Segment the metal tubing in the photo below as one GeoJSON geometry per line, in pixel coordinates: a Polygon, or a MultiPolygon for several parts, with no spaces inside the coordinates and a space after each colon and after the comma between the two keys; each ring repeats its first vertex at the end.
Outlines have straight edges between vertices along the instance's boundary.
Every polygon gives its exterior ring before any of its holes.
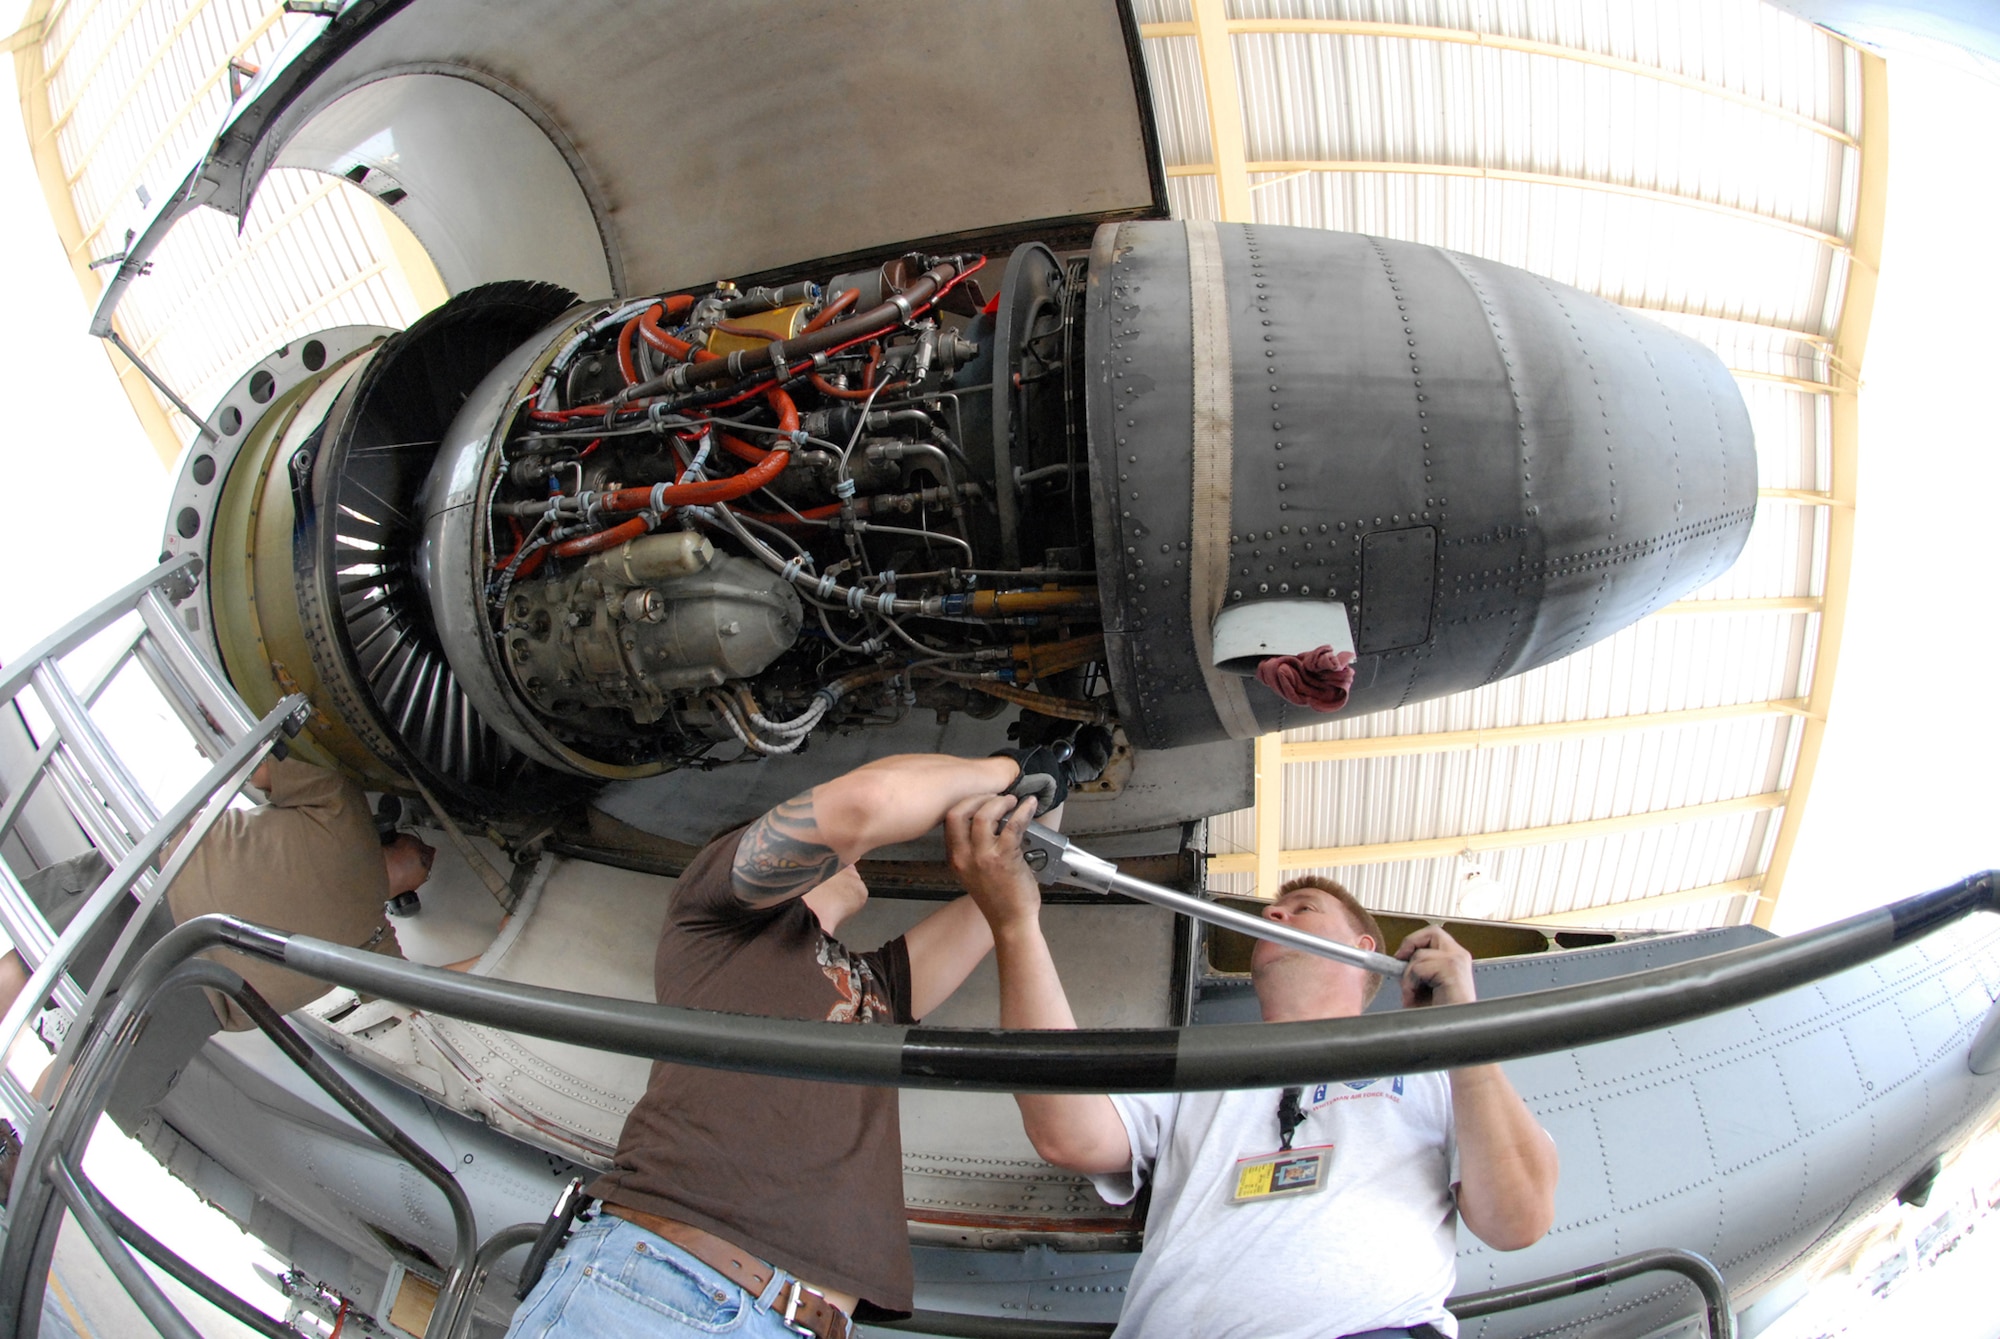
{"type": "Polygon", "coordinates": [[[107,1199],[86,1179],[79,1178],[77,1184],[94,1211],[100,1214],[120,1239],[163,1271],[222,1312],[269,1339],[308,1339],[299,1330],[277,1321],[240,1298],[176,1254],[107,1199]]]}
{"type": "Polygon", "coordinates": [[[391,1122],[336,1071],[251,987],[240,981],[228,992],[264,1034],[355,1120],[434,1185],[447,1199],[456,1229],[453,1260],[426,1332],[427,1339],[448,1339],[456,1333],[458,1314],[468,1306],[478,1247],[476,1224],[468,1196],[451,1171],[391,1122]]]}
{"type": "MultiPolygon", "coordinates": [[[[1691,1280],[1703,1295],[1710,1339],[1733,1339],[1736,1333],[1725,1280],[1709,1261],[1697,1254],[1675,1248],[1640,1252],[1585,1269],[1504,1288],[1447,1299],[1445,1306],[1458,1320],[1465,1321],[1597,1289],[1643,1273],[1661,1270],[1677,1272],[1691,1280]]],[[[1042,1321],[921,1311],[904,1320],[870,1323],[875,1327],[968,1339],[1104,1339],[1116,1329],[1111,1323],[1042,1321]]]]}
{"type": "Polygon", "coordinates": [[[1115,892],[1235,931],[1363,969],[1396,981],[1404,975],[1407,964],[1396,958],[1327,939],[1124,874],[1112,863],[1076,847],[1063,834],[1030,822],[1024,842],[1024,858],[1043,884],[1063,882],[1102,893],[1115,892]]]}
{"type": "Polygon", "coordinates": [[[0,703],[10,702],[27,683],[34,668],[42,661],[65,656],[133,608],[138,596],[177,577],[184,581],[191,580],[191,569],[198,572],[201,559],[191,551],[177,556],[109,595],[65,626],[25,652],[9,667],[0,673],[0,703]]]}
{"type": "Polygon", "coordinates": [[[469,1287],[463,1304],[457,1316],[454,1331],[447,1339],[465,1339],[470,1335],[477,1302],[493,1269],[501,1258],[510,1251],[533,1244],[543,1227],[541,1222],[524,1222],[499,1229],[480,1246],[475,1256],[469,1287]]]}
{"type": "MultiPolygon", "coordinates": [[[[164,381],[155,372],[114,330],[107,328],[101,336],[112,345],[180,412],[198,429],[199,433],[213,442],[220,442],[220,434],[164,381]]],[[[123,285],[129,282],[132,263],[129,259],[120,269],[114,279],[114,286],[118,287],[121,297],[123,285]]]]}
{"type": "Polygon", "coordinates": [[[48,1173],[71,1212],[119,1284],[163,1339],[203,1339],[199,1332],[181,1315],[90,1203],[81,1186],[82,1177],[69,1164],[67,1158],[55,1158],[48,1173]]]}
{"type": "MultiPolygon", "coordinates": [[[[27,773],[28,778],[0,807],[0,839],[11,832],[25,803],[33,794],[44,767],[55,754],[60,742],[57,738],[42,742],[27,773]]],[[[105,662],[86,682],[80,696],[85,708],[93,706],[110,682],[129,660],[143,632],[143,628],[135,628],[120,651],[105,662]]]]}
{"type": "Polygon", "coordinates": [[[59,746],[47,765],[46,774],[53,779],[62,801],[94,845],[114,863],[130,851],[135,835],[119,824],[94,791],[82,773],[75,759],[62,749],[59,738],[53,741],[59,746]]]}
{"type": "Polygon", "coordinates": [[[1218,1090],[1341,1080],[1503,1061],[1635,1035],[1757,1001],[1880,957],[1976,910],[1993,910],[1999,873],[1991,871],[1810,932],[1630,975],[1505,998],[1337,1019],[1184,1028],[1038,1032],[886,1026],[859,1028],[807,1021],[733,1015],[604,998],[428,968],[219,916],[199,917],[178,927],[147,956],[167,964],[217,945],[234,948],[338,985],[508,1031],[609,1051],[711,1068],[828,1081],[917,1088],[1104,1093],[1218,1090]]]}
{"type": "Polygon", "coordinates": [[[919,1310],[903,1320],[869,1321],[868,1330],[909,1331],[924,1335],[944,1336],[948,1339],[1108,1339],[1116,1327],[1114,1323],[1034,1320],[919,1310]]]}
{"type": "MultiPolygon", "coordinates": [[[[304,699],[295,693],[280,701],[252,733],[245,735],[123,856],[52,945],[46,958],[33,969],[28,983],[0,1019],[0,1054],[13,1045],[28,1017],[53,990],[56,977],[121,896],[125,896],[171,835],[199,810],[201,816],[150,887],[142,913],[148,912],[190,857],[209,828],[260,761],[280,729],[304,699]]],[[[93,987],[63,1055],[72,1054],[103,990],[93,987]]],[[[99,974],[98,987],[111,980],[121,962],[116,949],[99,974]]],[[[144,921],[136,915],[118,942],[124,946],[144,921]]]]}
{"type": "Polygon", "coordinates": [[[187,686],[192,695],[213,718],[210,726],[230,740],[254,726],[256,719],[210,661],[192,648],[161,592],[156,587],[141,596],[136,607],[158,651],[171,666],[175,677],[187,686]]]}
{"type": "Polygon", "coordinates": [[[1653,1249],[1622,1257],[1592,1267],[1508,1287],[1448,1299],[1446,1305],[1460,1321],[1468,1320],[1601,1288],[1630,1277],[1656,1270],[1680,1273],[1694,1284],[1704,1300],[1708,1335],[1713,1339],[1735,1339],[1736,1331],[1726,1280],[1711,1262],[1697,1253],[1679,1249],[1653,1249]]]}
{"type": "Polygon", "coordinates": [[[55,724],[63,745],[103,796],[114,816],[133,834],[146,831],[159,817],[149,797],[131,774],[61,674],[58,665],[53,661],[36,666],[31,677],[35,692],[55,724]]]}
{"type": "Polygon", "coordinates": [[[211,761],[230,741],[230,737],[217,730],[214,715],[189,692],[185,685],[176,680],[172,666],[153,639],[148,638],[134,651],[134,657],[151,679],[160,695],[178,718],[203,756],[211,761]]]}

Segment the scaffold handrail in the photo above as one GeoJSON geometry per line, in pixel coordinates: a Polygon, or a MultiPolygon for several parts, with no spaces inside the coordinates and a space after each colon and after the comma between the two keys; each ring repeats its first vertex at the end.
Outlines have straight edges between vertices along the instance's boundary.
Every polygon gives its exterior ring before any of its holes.
{"type": "Polygon", "coordinates": [[[715,1069],[876,1086],[1017,1092],[1156,1092],[1259,1088],[1453,1068],[1522,1058],[1674,1026],[1820,980],[1896,950],[1976,911],[1995,911],[2000,872],[1988,871],[1806,933],[1604,980],[1464,1004],[1305,1022],[1208,1025],[1182,1028],[1039,1031],[848,1025],[710,1012],[533,986],[426,967],[220,915],[196,917],[164,936],[134,973],[156,977],[206,949],[223,946],[356,991],[498,1029],[612,1052],[715,1069]]]}
{"type": "MultiPolygon", "coordinates": [[[[210,825],[220,816],[282,731],[296,731],[307,702],[291,694],[260,722],[189,640],[172,606],[192,594],[201,559],[190,552],[168,560],[99,601],[0,672],[0,709],[15,708],[24,689],[37,698],[50,724],[24,774],[7,777],[11,791],[0,805],[0,838],[12,833],[44,779],[51,780],[70,816],[114,867],[58,935],[13,870],[0,861],[0,923],[31,975],[0,1021],[0,1055],[12,1047],[31,1018],[50,1000],[71,1021],[56,1072],[67,1066],[105,990],[134,952],[147,916],[210,825]],[[93,707],[125,667],[139,663],[213,768],[163,814],[92,716],[93,707]],[[74,956],[128,895],[138,904],[92,983],[71,978],[74,956]],[[135,623],[80,686],[67,676],[62,660],[133,615],[135,623]],[[177,833],[184,838],[163,869],[154,865],[177,833]]],[[[10,1073],[0,1073],[0,1109],[25,1143],[35,1138],[45,1112],[10,1073]]]]}

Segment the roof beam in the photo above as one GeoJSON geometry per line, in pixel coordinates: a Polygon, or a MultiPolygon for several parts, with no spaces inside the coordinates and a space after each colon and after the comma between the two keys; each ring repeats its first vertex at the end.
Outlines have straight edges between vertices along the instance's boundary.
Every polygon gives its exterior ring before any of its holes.
{"type": "MultiPolygon", "coordinates": [[[[100,234],[118,205],[137,186],[147,166],[217,85],[226,77],[232,65],[247,54],[288,12],[281,6],[274,6],[232,49],[228,56],[214,67],[204,81],[190,93],[180,109],[159,132],[143,153],[135,159],[133,167],[119,187],[103,196],[106,203],[102,211],[78,237],[73,245],[66,243],[72,258],[86,248],[100,234]]],[[[83,171],[79,166],[77,177],[65,177],[72,187],[83,171]]],[[[90,295],[91,305],[96,306],[94,290],[90,295]]]]}
{"type": "Polygon", "coordinates": [[[1801,716],[1808,709],[1804,699],[1777,701],[1763,701],[1674,711],[1423,734],[1288,742],[1282,746],[1283,762],[1311,763],[1502,748],[1772,716],[1801,716]]]}
{"type": "MultiPolygon", "coordinates": [[[[1558,825],[1386,843],[1281,851],[1277,862],[1282,870],[1379,864],[1442,858],[1469,852],[1515,849],[1530,846],[1588,840],[1659,827],[1767,811],[1785,805],[1786,795],[1780,791],[1708,803],[1558,825]]],[[[1206,863],[1210,874],[1249,873],[1255,868],[1256,853],[1210,855],[1206,863]]]]}
{"type": "Polygon", "coordinates": [[[81,153],[68,179],[72,185],[81,177],[104,143],[117,127],[121,116],[127,107],[143,90],[146,82],[189,28],[207,7],[211,0],[194,0],[155,48],[143,67],[129,79],[123,93],[111,111],[107,114],[91,142],[81,153]]]}
{"type": "MultiPolygon", "coordinates": [[[[66,124],[129,28],[145,10],[147,0],[133,0],[112,31],[106,38],[85,72],[75,83],[74,90],[65,106],[54,116],[45,133],[52,135],[58,134],[66,124]]],[[[66,47],[64,57],[69,53],[66,47]]],[[[81,26],[76,33],[81,34],[81,26]]]]}
{"type": "Polygon", "coordinates": [[[1788,326],[1666,305],[1608,297],[1606,299],[1631,310],[1667,316],[1677,316],[1737,326],[1763,334],[1773,335],[1806,343],[1829,350],[1835,342],[1833,337],[1788,326]]]}
{"type": "Polygon", "coordinates": [[[1186,27],[1195,38],[1201,64],[1212,155],[1210,172],[1217,177],[1221,222],[1254,222],[1245,154],[1240,92],[1234,55],[1230,39],[1226,0],[1192,0],[1193,22],[1186,27]]]}
{"type": "MultiPolygon", "coordinates": [[[[1851,136],[1810,116],[1748,94],[1692,76],[1585,49],[1463,29],[1355,20],[1246,19],[1228,22],[1228,33],[1351,36],[1422,41],[1481,47],[1560,60],[1615,71],[1668,84],[1722,99],[1800,126],[1848,147],[1859,147],[1851,136]]],[[[1198,25],[1186,23],[1142,24],[1141,37],[1189,36],[1198,25]]]]}
{"type": "Polygon", "coordinates": [[[1282,844],[1283,790],[1283,745],[1280,731],[1257,736],[1254,747],[1255,793],[1252,829],[1255,855],[1253,895],[1268,899],[1275,898],[1280,882],[1279,860],[1282,844]]]}
{"type": "Polygon", "coordinates": [[[157,343],[170,332],[188,303],[214,294],[223,279],[251,261],[268,246],[284,237],[288,228],[328,196],[344,187],[359,190],[340,176],[328,176],[281,216],[252,235],[243,236],[223,264],[206,276],[201,286],[184,294],[182,300],[161,317],[157,328],[138,349],[142,357],[149,355],[157,343]]]}
{"type": "Polygon", "coordinates": [[[1770,488],[1759,490],[1759,500],[1808,506],[1851,507],[1853,502],[1829,492],[1811,490],[1770,488]]]}
{"type": "Polygon", "coordinates": [[[1730,375],[1739,379],[1777,384],[1792,389],[1811,394],[1833,394],[1838,388],[1835,384],[1776,373],[1745,369],[1731,368],[1730,375]]]}
{"type": "MultiPolygon", "coordinates": [[[[53,79],[63,66],[74,47],[84,33],[103,0],[88,0],[87,8],[69,28],[68,35],[54,53],[45,53],[44,71],[47,79],[53,79]]],[[[58,4],[33,6],[46,9],[45,32],[68,8],[67,0],[62,0],[58,4]]]]}
{"type": "MultiPolygon", "coordinates": [[[[1840,236],[1777,216],[1680,193],[1590,178],[1471,165],[1369,160],[1276,160],[1248,162],[1244,165],[1249,174],[1351,174],[1368,173],[1434,175],[1596,191],[1649,202],[1681,206],[1788,231],[1843,253],[1851,252],[1850,244],[1840,236]]],[[[1217,174],[1215,164],[1193,164],[1166,168],[1169,177],[1217,174]]]]}
{"type": "Polygon", "coordinates": [[[1518,923],[1530,925],[1556,927],[1588,927],[1601,925],[1608,921],[1729,897],[1758,894],[1763,882],[1763,875],[1746,878],[1663,894],[1641,897],[1613,903],[1526,918],[1518,923]]]}
{"type": "MultiPolygon", "coordinates": [[[[53,134],[49,133],[50,111],[43,45],[33,42],[14,50],[16,83],[30,152],[51,218],[87,305],[93,307],[103,285],[99,273],[88,268],[81,223],[53,134]]],[[[153,389],[132,365],[115,353],[108,341],[103,347],[141,425],[163,464],[171,464],[180,451],[181,441],[153,389]]],[[[42,24],[45,31],[50,9],[48,0],[34,0],[23,26],[42,24]]]]}
{"type": "Polygon", "coordinates": [[[1655,610],[1652,616],[1727,615],[1753,613],[1807,614],[1821,612],[1823,602],[1817,597],[1797,596],[1732,599],[1695,599],[1676,601],[1655,610]]]}
{"type": "Polygon", "coordinates": [[[1858,386],[1876,296],[1887,195],[1887,69],[1882,57],[1858,50],[1862,80],[1862,130],[1853,260],[1849,266],[1835,357],[1853,380],[1832,398],[1828,491],[1841,502],[1828,510],[1823,603],[1808,700],[1815,714],[1804,720],[1790,790],[1792,798],[1779,825],[1765,877],[1765,891],[1752,913],[1756,925],[1769,928],[1781,897],[1823,741],[1843,636],[1852,560],[1859,439],[1858,386]]]}

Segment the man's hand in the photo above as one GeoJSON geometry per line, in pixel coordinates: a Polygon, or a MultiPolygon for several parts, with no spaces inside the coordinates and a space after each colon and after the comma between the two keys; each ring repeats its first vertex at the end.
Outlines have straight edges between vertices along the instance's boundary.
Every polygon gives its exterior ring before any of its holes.
{"type": "Polygon", "coordinates": [[[1025,830],[1037,811],[1035,800],[1002,795],[969,798],[953,806],[944,819],[948,857],[955,873],[997,935],[1010,928],[1037,921],[1040,907],[1040,889],[1022,854],[1025,830]]]}
{"type": "Polygon", "coordinates": [[[1031,748],[1007,748],[990,755],[996,758],[1004,757],[1014,762],[1020,773],[1005,793],[1011,796],[1030,797],[1038,801],[1040,813],[1050,813],[1062,805],[1074,780],[1074,773],[1068,762],[1052,747],[1039,746],[1031,748]]]}
{"type": "Polygon", "coordinates": [[[1403,1007],[1417,1007],[1434,1004],[1461,1004],[1476,1000],[1471,955],[1439,926],[1426,926],[1405,937],[1394,955],[1410,965],[1401,981],[1403,1007]]]}
{"type": "MultiPolygon", "coordinates": [[[[1558,1167],[1557,1150],[1497,1064],[1456,1068],[1450,1075],[1456,1134],[1460,1155],[1460,1179],[1455,1191],[1462,1222],[1484,1242],[1498,1250],[1519,1250],[1541,1238],[1552,1226],[1558,1167]]],[[[1394,955],[1410,964],[1401,982],[1404,1007],[1470,1003],[1476,999],[1471,955],[1439,926],[1425,926],[1405,938],[1394,955]]]]}

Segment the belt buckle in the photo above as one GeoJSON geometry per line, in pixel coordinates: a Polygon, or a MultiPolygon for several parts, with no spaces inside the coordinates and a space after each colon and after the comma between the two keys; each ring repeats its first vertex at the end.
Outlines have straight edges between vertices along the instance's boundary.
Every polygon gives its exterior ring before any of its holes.
{"type": "Polygon", "coordinates": [[[823,1293],[793,1278],[788,1285],[789,1296],[781,1319],[787,1328],[798,1334],[820,1339],[818,1333],[797,1322],[795,1318],[800,1304],[802,1293],[826,1301],[823,1293]]]}

